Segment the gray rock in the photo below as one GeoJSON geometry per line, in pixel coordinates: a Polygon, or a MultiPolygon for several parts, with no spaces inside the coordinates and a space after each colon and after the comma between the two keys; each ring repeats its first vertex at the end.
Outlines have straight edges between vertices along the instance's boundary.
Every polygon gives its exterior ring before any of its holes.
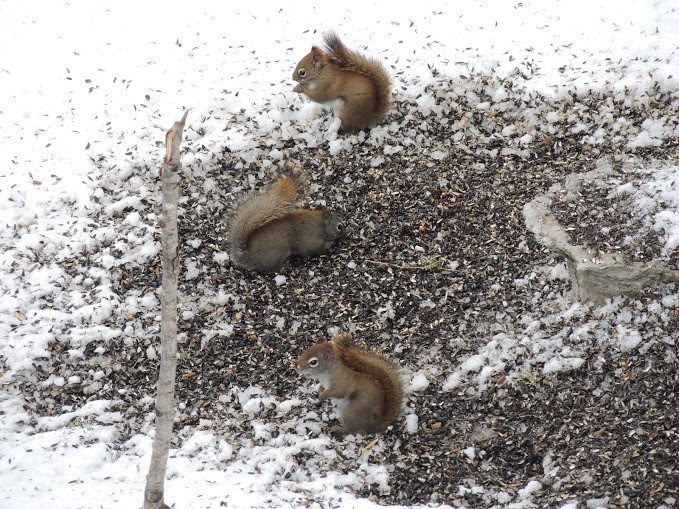
{"type": "Polygon", "coordinates": [[[595,257],[584,246],[572,244],[570,236],[558,222],[550,209],[554,196],[559,193],[577,194],[583,182],[589,182],[604,177],[612,172],[612,165],[608,159],[602,159],[594,171],[569,176],[562,185],[552,186],[546,194],[539,196],[524,206],[523,213],[526,225],[540,243],[565,259],[572,284],[572,299],[580,301],[591,301],[602,305],[606,299],[621,295],[630,295],[647,288],[679,281],[679,271],[672,269],[660,260],[644,262],[625,263],[619,254],[602,254],[595,257]]]}

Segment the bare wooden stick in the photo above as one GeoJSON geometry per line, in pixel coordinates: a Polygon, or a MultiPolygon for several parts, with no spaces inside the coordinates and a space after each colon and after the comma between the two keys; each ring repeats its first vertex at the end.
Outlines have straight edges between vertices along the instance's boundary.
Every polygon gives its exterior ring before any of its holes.
{"type": "Polygon", "coordinates": [[[179,173],[181,169],[180,148],[188,110],[180,121],[176,122],[166,135],[166,154],[161,172],[162,208],[159,222],[161,227],[161,257],[162,275],[161,298],[161,359],[157,386],[155,432],[150,467],[147,475],[144,497],[144,509],[169,509],[164,500],[164,482],[172,434],[172,430],[175,413],[174,398],[177,357],[177,292],[179,269],[178,238],[178,225],[177,215],[180,190],[179,181],[179,173]]]}

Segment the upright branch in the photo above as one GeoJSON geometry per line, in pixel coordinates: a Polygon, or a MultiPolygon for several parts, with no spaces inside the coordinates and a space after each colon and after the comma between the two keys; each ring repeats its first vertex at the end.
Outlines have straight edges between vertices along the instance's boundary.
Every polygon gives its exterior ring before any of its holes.
{"type": "Polygon", "coordinates": [[[175,413],[174,398],[177,357],[177,292],[179,269],[178,240],[178,223],[177,216],[179,196],[180,147],[188,110],[179,121],[166,133],[166,154],[161,171],[162,209],[160,218],[161,234],[161,257],[162,275],[161,298],[161,360],[157,385],[155,433],[153,444],[151,462],[147,476],[144,498],[144,509],[165,509],[169,507],[164,503],[164,482],[172,434],[172,430],[175,413]]]}

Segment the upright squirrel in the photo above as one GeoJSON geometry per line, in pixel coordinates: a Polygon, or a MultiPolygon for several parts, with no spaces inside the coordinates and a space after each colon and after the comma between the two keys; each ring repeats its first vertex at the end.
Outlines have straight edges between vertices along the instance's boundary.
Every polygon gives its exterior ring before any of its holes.
{"type": "Polygon", "coordinates": [[[343,234],[341,218],[327,209],[307,210],[299,208],[294,204],[299,190],[295,178],[287,176],[277,180],[263,193],[252,194],[236,207],[231,220],[230,229],[230,255],[234,263],[245,268],[267,272],[279,270],[291,256],[308,256],[315,255],[328,251],[343,234]]]}
{"type": "Polygon", "coordinates": [[[403,389],[395,366],[382,356],[359,349],[353,342],[349,333],[339,333],[333,340],[315,344],[303,352],[298,361],[298,368],[301,373],[319,380],[324,388],[319,395],[320,400],[337,399],[341,426],[332,427],[332,431],[339,433],[375,433],[383,430],[399,413],[403,398],[403,389]]]}
{"type": "Polygon", "coordinates": [[[379,62],[347,48],[333,31],[324,35],[324,48],[312,47],[310,52],[296,65],[292,79],[300,83],[292,90],[306,95],[314,102],[323,103],[339,99],[344,100],[339,115],[341,122],[341,130],[346,132],[360,129],[381,121],[389,107],[390,91],[390,79],[383,65],[379,62]]]}

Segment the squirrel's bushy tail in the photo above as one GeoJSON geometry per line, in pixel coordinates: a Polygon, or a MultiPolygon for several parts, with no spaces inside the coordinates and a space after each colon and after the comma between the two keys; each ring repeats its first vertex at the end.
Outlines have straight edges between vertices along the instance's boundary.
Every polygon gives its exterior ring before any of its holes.
{"type": "Polygon", "coordinates": [[[348,49],[343,43],[335,32],[331,31],[324,34],[325,51],[328,55],[330,62],[338,67],[348,69],[365,75],[371,78],[375,84],[377,95],[377,102],[374,114],[374,120],[380,120],[383,118],[390,106],[390,79],[387,71],[381,62],[375,59],[364,55],[356,51],[348,49]]]}
{"type": "Polygon", "coordinates": [[[229,237],[233,252],[237,253],[246,249],[249,236],[260,227],[277,219],[287,216],[295,208],[295,202],[298,192],[298,183],[292,176],[278,178],[264,193],[251,193],[238,205],[232,217],[229,237]]]}
{"type": "Polygon", "coordinates": [[[383,422],[388,423],[394,420],[400,411],[403,397],[403,388],[394,364],[382,356],[369,352],[359,350],[354,344],[351,333],[342,332],[333,337],[333,343],[342,362],[346,365],[359,372],[369,375],[374,383],[380,387],[385,396],[385,401],[380,413],[383,422]],[[354,355],[357,351],[361,355],[354,355]]]}

